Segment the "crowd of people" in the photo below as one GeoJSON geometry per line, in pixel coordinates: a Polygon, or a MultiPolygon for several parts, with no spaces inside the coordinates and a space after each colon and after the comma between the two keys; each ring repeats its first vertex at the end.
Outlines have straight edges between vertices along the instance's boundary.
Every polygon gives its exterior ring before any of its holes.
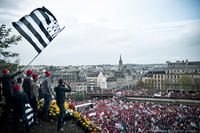
{"type": "MultiPolygon", "coordinates": [[[[50,76],[51,76],[50,72],[46,71],[45,74],[45,78],[43,79],[41,84],[38,84],[38,80],[39,76],[38,74],[34,73],[30,70],[26,70],[26,75],[24,79],[22,79],[20,75],[25,71],[23,70],[19,71],[14,74],[10,74],[9,70],[7,69],[2,70],[3,74],[3,75],[0,76],[0,80],[1,86],[0,95],[2,90],[5,101],[5,112],[4,116],[7,117],[11,116],[13,120],[12,126],[13,128],[13,132],[16,133],[18,132],[18,126],[20,118],[23,122],[26,128],[26,132],[29,133],[31,132],[29,120],[28,122],[28,114],[27,114],[25,109],[27,104],[28,104],[32,107],[33,111],[33,120],[35,125],[39,125],[38,110],[38,104],[40,99],[43,98],[45,102],[44,107],[42,119],[49,121],[50,121],[48,115],[50,103],[52,96],[52,92],[50,76]]],[[[59,106],[61,114],[59,115],[57,129],[59,131],[63,130],[62,126],[63,126],[65,114],[64,102],[65,96],[65,92],[70,92],[71,90],[70,84],[68,82],[64,83],[63,79],[59,79],[59,85],[55,88],[57,104],[59,106]]]]}
{"type": "Polygon", "coordinates": [[[175,105],[165,104],[146,103],[132,102],[127,102],[119,100],[115,98],[109,98],[111,99],[97,100],[91,101],[94,103],[94,107],[85,112],[84,115],[100,127],[106,132],[120,132],[124,133],[131,132],[142,132],[140,133],[147,132],[198,132],[200,129],[200,107],[198,106],[175,105]]]}

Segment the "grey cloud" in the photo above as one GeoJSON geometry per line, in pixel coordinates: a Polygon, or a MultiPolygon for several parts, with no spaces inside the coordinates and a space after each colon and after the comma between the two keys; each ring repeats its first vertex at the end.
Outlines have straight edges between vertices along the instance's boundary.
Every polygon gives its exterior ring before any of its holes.
{"type": "Polygon", "coordinates": [[[6,18],[7,19],[15,17],[16,18],[19,16],[11,10],[5,11],[0,10],[0,18],[6,18]]]}
{"type": "MultiPolygon", "coordinates": [[[[79,14],[80,10],[72,10],[70,7],[70,14],[66,9],[64,15],[62,10],[52,10],[52,11],[60,23],[60,25],[62,21],[67,28],[61,32],[49,45],[34,62],[33,64],[65,65],[74,64],[104,64],[109,63],[114,64],[118,63],[119,54],[122,54],[125,63],[162,63],[168,60],[180,59],[186,58],[190,60],[200,58],[199,52],[200,50],[200,27],[199,22],[192,23],[186,22],[177,22],[169,24],[157,24],[148,27],[142,24],[138,26],[133,23],[138,20],[132,20],[132,17],[127,16],[135,16],[128,10],[133,8],[127,8],[127,10],[116,16],[115,15],[118,8],[113,10],[111,6],[109,8],[113,12],[108,17],[106,13],[104,17],[100,17],[96,20],[90,22],[91,18],[89,16],[87,23],[82,23],[79,15],[85,15],[83,14],[79,14]]],[[[0,19],[4,13],[4,21],[10,22],[7,17],[16,17],[16,12],[23,10],[27,3],[32,3],[27,0],[21,2],[20,0],[0,0],[0,19]]],[[[25,39],[13,50],[19,51],[21,59],[21,64],[26,64],[37,54],[29,43],[25,39]]],[[[48,7],[56,8],[60,6],[59,4],[53,5],[54,1],[48,7]]],[[[117,7],[122,7],[121,4],[117,3],[117,7]]],[[[109,14],[109,9],[104,11],[109,14]]],[[[23,16],[19,15],[18,19],[23,16]]],[[[30,13],[28,12],[23,15],[30,13]]],[[[87,17],[87,15],[82,17],[87,17]]]]}
{"type": "Polygon", "coordinates": [[[198,22],[197,22],[187,25],[185,29],[183,30],[181,35],[181,39],[184,45],[185,43],[185,46],[197,46],[200,50],[200,21],[198,22]]]}
{"type": "Polygon", "coordinates": [[[14,9],[19,9],[20,7],[20,3],[21,5],[23,1],[17,0],[0,0],[0,8],[5,10],[14,9]]]}

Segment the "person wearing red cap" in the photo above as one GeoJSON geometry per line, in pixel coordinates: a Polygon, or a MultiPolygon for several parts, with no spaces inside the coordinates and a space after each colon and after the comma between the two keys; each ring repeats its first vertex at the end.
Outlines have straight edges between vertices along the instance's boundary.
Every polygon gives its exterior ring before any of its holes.
{"type": "Polygon", "coordinates": [[[33,119],[34,117],[34,122],[37,126],[39,123],[37,116],[38,108],[37,109],[37,104],[39,100],[39,93],[38,89],[39,87],[37,83],[38,79],[38,74],[33,73],[32,75],[33,81],[31,85],[31,91],[30,89],[31,93],[31,99],[30,104],[33,109],[34,113],[33,119]]]}
{"type": "Polygon", "coordinates": [[[29,101],[31,100],[31,93],[30,89],[31,89],[32,80],[31,75],[32,77],[32,71],[31,70],[27,70],[26,74],[27,72],[27,77],[25,78],[22,86],[24,91],[28,97],[29,101]]]}
{"type": "MultiPolygon", "coordinates": [[[[15,76],[16,76],[22,73],[23,71],[24,70],[20,71],[19,71],[14,74],[10,75],[10,73],[8,69],[5,69],[1,72],[3,72],[3,76],[1,78],[2,85],[3,91],[3,96],[5,97],[6,111],[5,111],[6,113],[10,112],[11,107],[12,109],[12,105],[13,89],[13,83],[12,83],[15,76]]],[[[6,116],[8,116],[7,114],[6,116]]]]}
{"type": "Polygon", "coordinates": [[[9,73],[9,70],[7,69],[5,69],[1,72],[5,73],[9,73]]]}
{"type": "Polygon", "coordinates": [[[16,92],[20,90],[20,86],[18,85],[14,85],[14,91],[16,91],[16,92]]]}
{"type": "Polygon", "coordinates": [[[13,88],[16,93],[14,97],[13,98],[14,106],[13,111],[14,109],[13,114],[13,123],[12,128],[13,126],[13,132],[16,133],[18,132],[19,124],[19,119],[22,119],[24,124],[25,124],[26,129],[27,133],[28,133],[32,132],[30,131],[30,127],[28,123],[27,117],[25,111],[25,104],[29,103],[28,102],[28,99],[26,93],[25,93],[21,91],[20,92],[20,87],[17,83],[14,87],[15,88],[13,88]]]}
{"type": "Polygon", "coordinates": [[[46,71],[45,74],[45,78],[42,82],[41,86],[42,94],[42,98],[44,98],[45,103],[44,108],[44,112],[43,117],[44,119],[49,121],[48,117],[48,113],[49,109],[51,96],[52,92],[51,83],[50,76],[51,76],[50,72],[46,71]]]}
{"type": "Polygon", "coordinates": [[[51,76],[50,72],[46,71],[45,74],[46,77],[50,77],[51,76]]]}
{"type": "Polygon", "coordinates": [[[18,77],[15,84],[14,85],[13,92],[13,96],[17,95],[16,94],[15,87],[18,86],[19,87],[21,92],[23,92],[21,84],[22,84],[22,78],[20,77],[18,77]]]}

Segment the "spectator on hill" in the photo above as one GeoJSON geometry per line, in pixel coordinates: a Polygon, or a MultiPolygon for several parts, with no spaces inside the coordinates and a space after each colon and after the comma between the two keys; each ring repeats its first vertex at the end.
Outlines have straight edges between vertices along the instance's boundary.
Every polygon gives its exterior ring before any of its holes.
{"type": "Polygon", "coordinates": [[[10,73],[8,69],[4,69],[3,72],[3,77],[2,75],[1,79],[3,90],[3,95],[5,98],[6,109],[5,113],[6,111],[6,117],[7,115],[11,110],[10,110],[12,107],[13,89],[13,83],[12,83],[15,76],[16,76],[22,73],[23,71],[24,70],[20,71],[19,71],[12,75],[10,75],[10,73]]]}
{"type": "Polygon", "coordinates": [[[22,119],[24,124],[25,124],[26,129],[27,133],[28,133],[32,132],[30,131],[30,127],[28,123],[27,117],[25,111],[25,104],[28,103],[28,99],[26,93],[20,91],[20,87],[19,85],[15,85],[14,88],[14,92],[15,90],[16,94],[13,98],[14,108],[13,107],[14,111],[13,126],[13,132],[16,133],[18,132],[18,129],[19,119],[22,119]]]}
{"type": "MultiPolygon", "coordinates": [[[[20,87],[20,91],[23,92],[22,85],[22,78],[20,77],[18,77],[16,83],[15,82],[14,86],[17,85],[20,87]]],[[[13,90],[13,95],[15,96],[16,95],[16,91],[13,90]]],[[[13,87],[13,89],[14,89],[14,88],[13,87]]]]}
{"type": "Polygon", "coordinates": [[[30,104],[33,109],[34,113],[34,122],[37,126],[39,124],[38,117],[37,119],[38,106],[37,108],[39,99],[39,93],[38,89],[39,87],[37,83],[38,77],[38,75],[34,73],[32,74],[33,80],[33,81],[31,85],[31,91],[30,89],[31,93],[31,99],[30,104]]]}
{"type": "Polygon", "coordinates": [[[56,98],[57,104],[60,109],[60,114],[58,119],[58,123],[57,130],[59,131],[63,131],[64,129],[62,128],[64,121],[65,115],[66,113],[64,105],[65,99],[65,92],[70,92],[71,90],[70,84],[68,82],[66,83],[67,87],[66,89],[63,81],[63,79],[60,79],[59,81],[59,85],[56,87],[54,89],[56,93],[56,98]]]}
{"type": "Polygon", "coordinates": [[[29,100],[30,103],[31,98],[31,94],[30,90],[31,88],[32,80],[31,75],[32,77],[32,71],[31,70],[27,70],[26,74],[27,72],[27,77],[25,78],[22,86],[24,91],[26,94],[29,100]]]}
{"type": "Polygon", "coordinates": [[[50,104],[50,101],[52,93],[51,83],[50,76],[51,76],[50,72],[46,71],[45,74],[45,78],[42,82],[41,88],[42,92],[42,98],[44,98],[45,103],[44,107],[44,111],[43,118],[48,121],[49,121],[48,117],[48,113],[50,104]]]}

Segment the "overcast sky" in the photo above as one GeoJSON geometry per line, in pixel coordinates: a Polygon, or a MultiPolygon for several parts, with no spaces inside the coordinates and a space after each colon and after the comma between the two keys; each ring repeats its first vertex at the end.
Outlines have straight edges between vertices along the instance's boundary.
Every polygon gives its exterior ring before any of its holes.
{"type": "MultiPolygon", "coordinates": [[[[167,61],[185,60],[194,61],[200,61],[200,0],[0,0],[0,24],[5,24],[9,27],[11,27],[14,34],[20,34],[12,27],[11,22],[15,22],[25,15],[29,13],[36,8],[44,6],[54,14],[58,21],[61,27],[65,26],[66,27],[43,51],[33,63],[33,64],[58,65],[79,65],[114,64],[118,64],[120,54],[122,55],[123,63],[145,64],[152,63],[164,63],[167,61]]],[[[24,39],[16,46],[10,50],[15,51],[20,54],[20,64],[26,65],[37,53],[30,43],[24,39]]]]}

